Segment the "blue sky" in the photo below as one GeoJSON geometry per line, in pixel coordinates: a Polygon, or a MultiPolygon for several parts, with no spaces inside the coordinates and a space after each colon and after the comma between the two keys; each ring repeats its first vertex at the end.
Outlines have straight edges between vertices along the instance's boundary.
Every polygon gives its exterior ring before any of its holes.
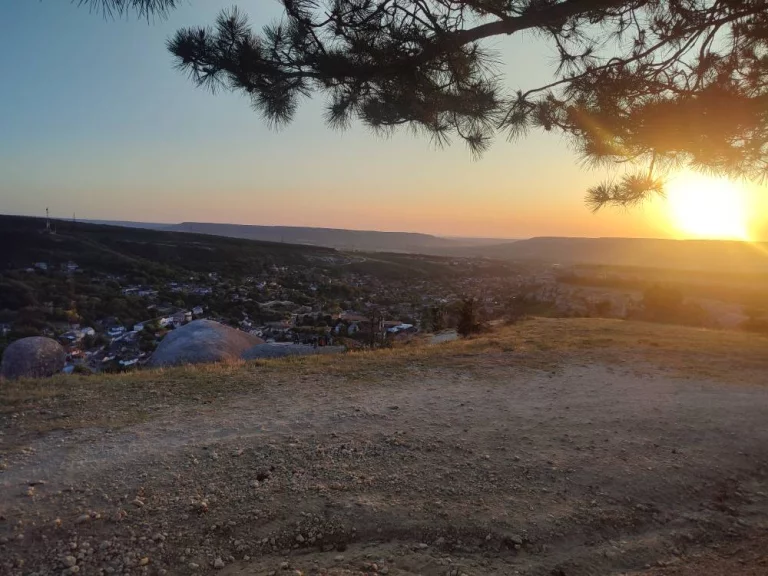
{"type": "MultiPolygon", "coordinates": [[[[163,21],[148,23],[134,17],[111,21],[62,0],[3,0],[0,4],[0,172],[0,213],[43,214],[46,206],[61,217],[98,218],[174,222],[183,220],[346,227],[362,229],[415,230],[440,234],[509,237],[540,235],[616,235],[663,236],[671,233],[654,206],[628,213],[609,211],[593,217],[583,206],[583,191],[602,175],[582,169],[559,135],[537,134],[513,144],[501,137],[482,159],[475,162],[461,143],[436,151],[427,140],[404,133],[382,140],[358,125],[341,134],[322,124],[322,99],[304,103],[294,123],[278,132],[269,129],[239,94],[213,94],[197,89],[174,68],[164,42],[178,27],[212,23],[217,13],[233,3],[216,0],[191,0],[163,21]]],[[[529,87],[549,79],[554,55],[528,35],[493,42],[504,63],[501,69],[511,87],[529,87]]],[[[258,27],[279,16],[279,4],[264,0],[236,2],[258,27]]]]}

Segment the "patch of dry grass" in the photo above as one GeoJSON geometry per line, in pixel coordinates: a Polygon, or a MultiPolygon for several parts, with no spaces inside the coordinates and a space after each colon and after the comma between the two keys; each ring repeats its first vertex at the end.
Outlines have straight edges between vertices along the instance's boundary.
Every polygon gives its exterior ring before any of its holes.
{"type": "Polygon", "coordinates": [[[678,376],[701,377],[729,382],[765,384],[768,371],[768,338],[739,332],[696,329],[676,326],[602,319],[557,319],[535,318],[511,327],[502,327],[482,336],[435,345],[416,342],[399,348],[248,362],[240,361],[108,375],[78,376],[61,375],[45,380],[26,380],[0,383],[0,418],[3,428],[29,433],[92,426],[117,427],[144,420],[177,405],[210,403],[220,398],[257,391],[261,388],[299,379],[314,383],[327,382],[358,384],[422,374],[424,370],[437,369],[455,370],[477,374],[502,366],[552,370],[567,362],[593,362],[634,365],[652,365],[678,376]]]}

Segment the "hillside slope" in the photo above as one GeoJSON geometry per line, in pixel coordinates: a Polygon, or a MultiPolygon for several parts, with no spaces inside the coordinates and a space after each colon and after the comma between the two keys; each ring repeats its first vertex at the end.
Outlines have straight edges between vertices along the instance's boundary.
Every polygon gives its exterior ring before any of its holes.
{"type": "Polygon", "coordinates": [[[449,248],[463,245],[460,241],[437,237],[429,234],[400,232],[368,231],[311,227],[243,225],[185,222],[174,226],[174,230],[267,241],[322,246],[349,250],[418,252],[438,248],[449,248]]]}
{"type": "Polygon", "coordinates": [[[540,237],[520,241],[464,250],[463,254],[513,260],[530,260],[566,264],[595,264],[663,268],[682,270],[698,270],[732,272],[768,272],[768,243],[751,243],[715,240],[685,240],[622,238],[578,238],[540,237]]]}
{"type": "Polygon", "coordinates": [[[312,260],[337,254],[333,249],[327,248],[245,240],[207,235],[63,221],[52,221],[57,234],[44,234],[45,219],[0,215],[0,269],[31,266],[33,262],[42,261],[57,265],[73,259],[82,267],[125,274],[141,267],[191,270],[202,272],[227,272],[240,273],[244,270],[274,265],[304,264],[312,260]]]}
{"type": "Polygon", "coordinates": [[[273,573],[436,575],[526,574],[530,576],[626,574],[654,564],[658,575],[705,567],[707,575],[724,576],[738,545],[741,574],[761,574],[768,519],[768,433],[763,423],[768,406],[766,338],[620,321],[538,319],[473,340],[342,356],[177,369],[94,378],[60,377],[48,381],[9,383],[0,386],[0,415],[2,427],[0,558],[3,574],[58,573],[75,564],[80,572],[175,574],[212,573],[251,575],[273,573]]]}

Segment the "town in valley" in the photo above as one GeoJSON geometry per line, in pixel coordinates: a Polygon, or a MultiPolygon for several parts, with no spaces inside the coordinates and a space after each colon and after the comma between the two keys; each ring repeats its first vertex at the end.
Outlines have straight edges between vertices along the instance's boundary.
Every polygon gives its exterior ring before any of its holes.
{"type": "Polygon", "coordinates": [[[739,277],[713,280],[713,274],[672,272],[647,268],[570,264],[548,261],[513,261],[475,256],[448,256],[354,251],[129,228],[27,218],[4,217],[3,234],[7,236],[0,274],[0,345],[4,346],[16,339],[37,334],[54,338],[64,346],[68,357],[64,372],[84,373],[131,370],[143,366],[167,333],[195,319],[210,319],[257,336],[269,343],[354,348],[392,346],[444,331],[451,337],[469,300],[480,325],[513,321],[530,314],[564,317],[635,318],[717,328],[766,330],[765,303],[761,291],[739,284],[739,277]]]}

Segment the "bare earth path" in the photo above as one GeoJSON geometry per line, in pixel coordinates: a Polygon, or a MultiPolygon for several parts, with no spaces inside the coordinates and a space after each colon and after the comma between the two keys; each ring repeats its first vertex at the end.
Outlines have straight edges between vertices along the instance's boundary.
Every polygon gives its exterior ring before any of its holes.
{"type": "MultiPolygon", "coordinates": [[[[561,576],[608,574],[768,574],[768,387],[675,376],[644,362],[599,362],[572,357],[552,369],[532,369],[496,362],[453,368],[413,368],[355,384],[343,379],[288,378],[249,392],[225,395],[189,405],[168,405],[149,420],[110,432],[98,427],[42,434],[4,455],[0,487],[0,574],[186,574],[218,571],[223,574],[515,574],[561,576]]],[[[15,432],[12,424],[3,431],[6,443],[15,432]]]]}

